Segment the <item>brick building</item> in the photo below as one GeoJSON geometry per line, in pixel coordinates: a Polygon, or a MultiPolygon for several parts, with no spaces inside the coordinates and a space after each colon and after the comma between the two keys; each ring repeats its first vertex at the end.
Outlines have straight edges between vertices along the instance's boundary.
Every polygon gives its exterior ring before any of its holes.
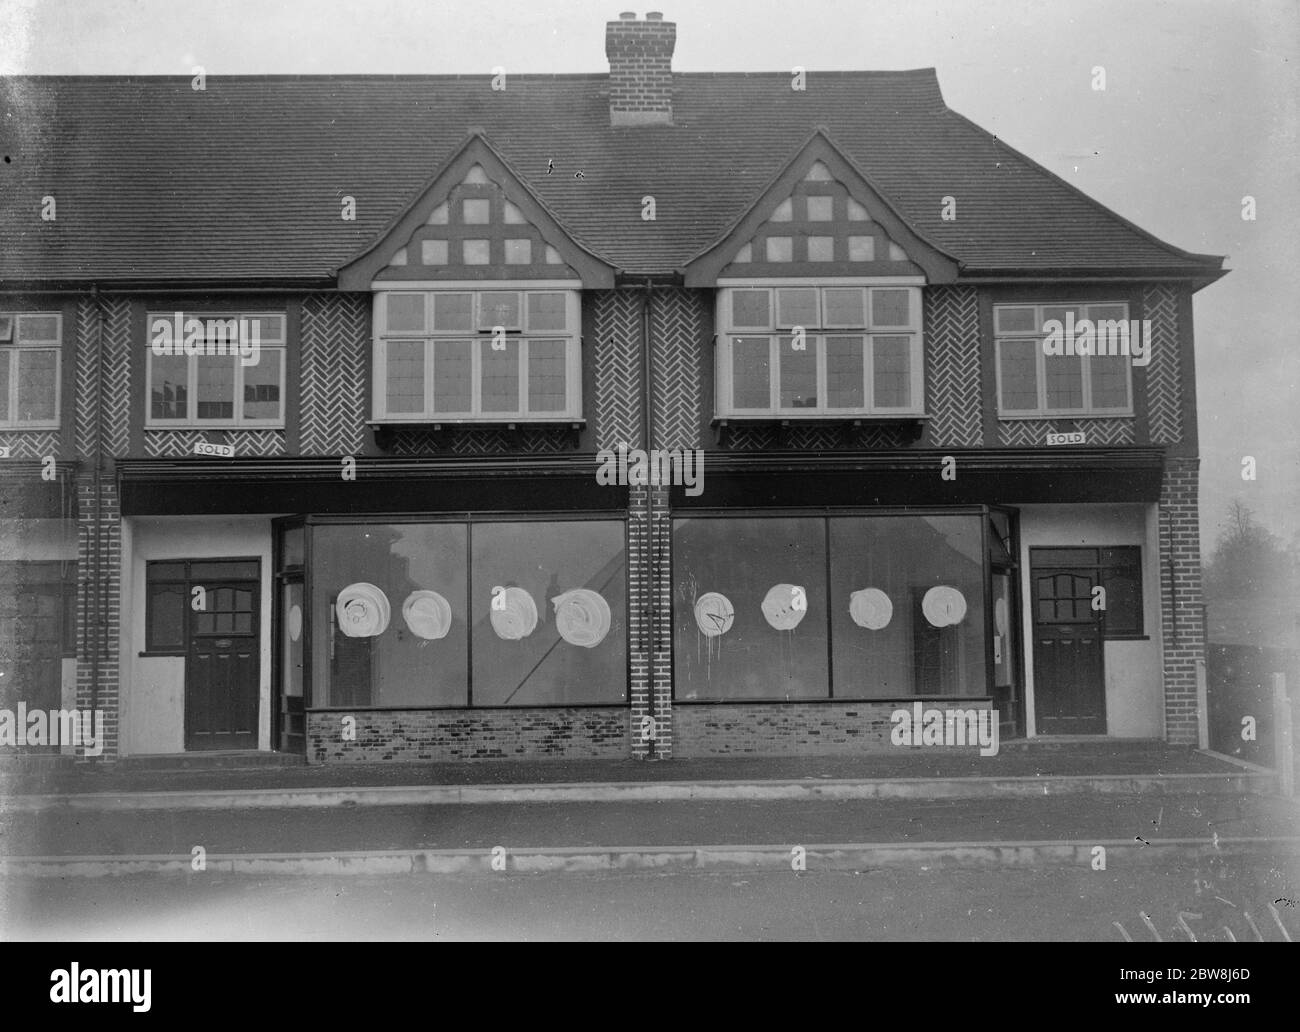
{"type": "Polygon", "coordinates": [[[655,14],[608,23],[609,74],[367,77],[12,77],[0,81],[7,155],[0,198],[0,491],[4,704],[103,710],[106,758],[205,750],[288,751],[317,762],[492,757],[642,757],[889,750],[890,712],[917,699],[997,709],[1003,735],[1094,735],[1196,742],[1200,619],[1192,293],[1223,275],[1221,258],[1183,252],[1130,224],[946,107],[934,71],[674,74],[675,26],[655,14]],[[640,451],[681,462],[703,454],[695,485],[599,475],[611,454],[636,468],[640,451]],[[1052,353],[1052,323],[1083,331],[1083,321],[1125,336],[1120,354],[1052,353]]]}

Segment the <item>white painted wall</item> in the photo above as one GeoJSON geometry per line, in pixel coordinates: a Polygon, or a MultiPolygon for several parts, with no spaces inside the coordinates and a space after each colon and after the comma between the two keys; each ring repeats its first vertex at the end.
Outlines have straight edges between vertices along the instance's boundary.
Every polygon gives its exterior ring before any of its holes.
{"type": "Polygon", "coordinates": [[[1158,513],[1156,505],[1133,504],[1097,505],[1020,505],[1022,636],[1025,643],[1026,717],[1028,735],[1036,736],[1033,677],[1033,638],[1029,549],[1035,547],[1104,547],[1138,545],[1143,548],[1143,619],[1147,640],[1108,641],[1104,644],[1107,732],[1112,737],[1163,738],[1163,669],[1161,660],[1158,513]]]}
{"type": "Polygon", "coordinates": [[[183,752],[184,746],[184,695],[185,661],[182,657],[149,657],[140,655],[145,649],[145,563],[152,560],[257,557],[261,560],[259,695],[259,750],[270,750],[271,700],[271,676],[272,534],[270,517],[220,517],[177,516],[123,519],[122,547],[122,632],[121,705],[122,755],[132,755],[183,752]]]}

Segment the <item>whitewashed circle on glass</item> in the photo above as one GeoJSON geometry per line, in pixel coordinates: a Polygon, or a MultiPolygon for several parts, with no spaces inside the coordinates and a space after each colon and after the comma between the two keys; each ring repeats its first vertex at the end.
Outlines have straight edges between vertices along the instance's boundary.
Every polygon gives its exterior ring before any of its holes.
{"type": "Polygon", "coordinates": [[[699,596],[694,605],[694,615],[699,631],[707,637],[716,637],[726,633],[731,628],[734,621],[734,608],[728,597],[716,592],[709,592],[699,596]]]}
{"type": "Polygon", "coordinates": [[[1003,636],[1007,635],[1008,631],[1009,617],[1007,600],[1004,598],[1000,598],[995,601],[994,613],[996,633],[1003,636]]]}
{"type": "Polygon", "coordinates": [[[872,630],[882,630],[892,621],[893,609],[892,601],[885,592],[877,588],[864,588],[851,593],[849,609],[851,617],[858,626],[872,630]]]}
{"type": "Polygon", "coordinates": [[[291,606],[288,618],[288,628],[291,641],[296,642],[300,639],[302,628],[302,611],[301,606],[295,604],[291,606]]]}
{"type": "Polygon", "coordinates": [[[927,620],[935,627],[941,627],[959,624],[966,614],[967,604],[963,595],[955,586],[939,585],[928,590],[922,600],[922,610],[927,620]]]}
{"type": "Polygon", "coordinates": [[[774,586],[769,590],[761,605],[764,616],[770,626],[778,630],[793,630],[802,621],[807,611],[807,598],[803,587],[782,583],[774,586]]]}
{"type": "Polygon", "coordinates": [[[507,587],[490,601],[490,622],[498,637],[504,640],[519,640],[532,634],[538,622],[538,611],[532,596],[524,589],[517,587],[507,587]]]}
{"type": "Polygon", "coordinates": [[[590,648],[597,646],[608,634],[611,624],[611,613],[608,604],[599,593],[586,589],[573,589],[551,599],[554,608],[557,630],[565,641],[581,647],[590,648]]]}
{"type": "Polygon", "coordinates": [[[380,588],[367,582],[357,582],[341,590],[336,600],[336,614],[340,630],[348,637],[372,637],[380,635],[386,630],[391,618],[391,608],[388,598],[380,588]]]}
{"type": "Polygon", "coordinates": [[[411,593],[404,602],[402,609],[403,620],[414,635],[426,640],[437,640],[446,636],[451,628],[452,614],[449,602],[440,593],[429,590],[418,590],[411,593]]]}

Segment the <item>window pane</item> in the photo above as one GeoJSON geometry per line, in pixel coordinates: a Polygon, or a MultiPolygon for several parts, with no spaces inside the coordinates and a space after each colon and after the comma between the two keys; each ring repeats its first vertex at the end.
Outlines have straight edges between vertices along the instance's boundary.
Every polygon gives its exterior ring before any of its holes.
{"type": "Polygon", "coordinates": [[[1068,313],[1073,313],[1076,325],[1081,317],[1081,306],[1049,306],[1042,310],[1043,327],[1048,322],[1054,320],[1059,321],[1064,329],[1066,325],[1068,313]]]}
{"type": "Polygon", "coordinates": [[[534,340],[529,341],[528,352],[528,370],[529,412],[563,412],[566,406],[566,342],[562,340],[534,340]]]}
{"type": "Polygon", "coordinates": [[[183,621],[186,592],[184,584],[156,584],[150,586],[147,599],[147,648],[152,650],[184,647],[183,621]]]}
{"type": "Polygon", "coordinates": [[[826,338],[827,388],[827,405],[832,408],[862,408],[864,404],[864,337],[840,337],[826,338]]]}
{"type": "Polygon", "coordinates": [[[561,292],[549,292],[547,293],[529,293],[528,298],[528,330],[533,331],[563,331],[566,327],[566,295],[561,292]]]}
{"type": "Polygon", "coordinates": [[[175,580],[183,580],[186,575],[186,568],[184,563],[169,563],[149,562],[147,566],[147,576],[150,581],[175,580]]]}
{"type": "Polygon", "coordinates": [[[418,293],[405,293],[395,294],[389,293],[387,297],[387,328],[391,331],[423,331],[425,327],[425,295],[418,293]]]}
{"type": "Polygon", "coordinates": [[[188,419],[188,359],[183,356],[160,356],[149,353],[151,384],[151,419],[188,419]]]}
{"type": "Polygon", "coordinates": [[[626,701],[626,567],[623,523],[615,521],[524,522],[476,524],[473,529],[473,693],[475,706],[619,703],[626,701]],[[510,621],[493,621],[493,589],[516,589],[496,596],[509,605],[510,621]],[[577,589],[583,592],[566,608],[564,627],[557,622],[556,599],[577,589]],[[536,621],[529,632],[515,637],[532,623],[530,609],[536,608],[536,621]],[[581,633],[583,644],[564,638],[562,630],[572,638],[581,633]]]}
{"type": "Polygon", "coordinates": [[[57,342],[59,338],[59,318],[55,315],[24,315],[17,318],[17,340],[24,343],[31,342],[57,342]]]}
{"type": "Polygon", "coordinates": [[[54,420],[56,412],[58,381],[57,373],[58,353],[54,351],[40,350],[19,350],[18,355],[17,419],[23,421],[54,420]]]}
{"type": "Polygon", "coordinates": [[[436,340],[434,344],[434,397],[433,412],[441,414],[464,414],[472,411],[472,362],[471,341],[436,340]]]}
{"type": "Polygon", "coordinates": [[[199,356],[193,360],[197,367],[197,416],[198,420],[213,419],[234,419],[234,379],[236,358],[221,356],[199,356]]]}
{"type": "Polygon", "coordinates": [[[489,330],[497,326],[509,329],[519,329],[521,325],[520,300],[521,296],[519,292],[484,292],[480,297],[479,330],[489,330]]]}
{"type": "Polygon", "coordinates": [[[425,374],[425,342],[421,340],[386,340],[386,358],[385,410],[388,414],[423,413],[425,406],[424,392],[425,374]]]}
{"type": "Polygon", "coordinates": [[[480,355],[482,375],[482,412],[487,413],[497,412],[512,413],[520,411],[519,368],[519,340],[493,341],[485,339],[480,341],[480,355]]]}
{"type": "Polygon", "coordinates": [[[1130,360],[1128,356],[1120,355],[1092,356],[1088,361],[1091,376],[1092,398],[1092,408],[1097,409],[1127,409],[1129,402],[1128,384],[1129,380],[1128,365],[1130,360]]]}
{"type": "Polygon", "coordinates": [[[872,324],[877,327],[886,326],[912,326],[912,291],[905,289],[872,289],[872,324]]]}
{"type": "Polygon", "coordinates": [[[1083,404],[1082,383],[1082,360],[1077,356],[1063,355],[1059,356],[1047,355],[1044,364],[1045,371],[1047,408],[1052,409],[1081,409],[1083,404]]]}
{"type": "MultiPolygon", "coordinates": [[[[322,706],[465,706],[468,696],[466,559],[467,533],[464,524],[371,524],[313,527],[313,580],[311,614],[313,703],[322,706]],[[362,600],[362,614],[387,606],[390,621],[381,633],[355,638],[340,630],[335,603],[341,590],[360,583],[375,586],[383,598],[364,588],[352,596],[362,600]],[[418,595],[410,608],[410,624],[403,610],[414,592],[435,592],[447,605],[430,595],[418,595]]],[[[357,629],[377,631],[379,624],[362,621],[357,629]]]]}
{"type": "Polygon", "coordinates": [[[260,575],[260,564],[256,561],[195,561],[190,564],[190,579],[194,582],[222,580],[241,580],[258,579],[260,575]]]}
{"type": "Polygon", "coordinates": [[[911,406],[911,338],[904,336],[872,337],[873,356],[873,406],[881,408],[903,408],[911,406]]]}
{"type": "Polygon", "coordinates": [[[281,567],[302,565],[304,561],[304,544],[305,532],[303,526],[285,528],[282,538],[282,554],[281,567]]]}
{"type": "Polygon", "coordinates": [[[472,295],[468,293],[437,293],[433,295],[434,313],[434,331],[459,332],[469,332],[472,327],[472,295]]]}
{"type": "Polygon", "coordinates": [[[914,695],[968,695],[986,692],[985,671],[981,520],[980,516],[916,516],[831,518],[830,523],[831,561],[831,610],[835,696],[846,698],[899,698],[914,695]],[[955,589],[967,608],[959,623],[936,626],[925,610],[926,593],[939,586],[955,589]]]}
{"type": "Polygon", "coordinates": [[[996,331],[1001,332],[1034,332],[1037,328],[1036,324],[1035,309],[1031,307],[1017,307],[995,306],[996,331]]]}
{"type": "Polygon", "coordinates": [[[823,520],[807,518],[700,518],[675,520],[673,534],[675,696],[679,699],[793,699],[824,698],[828,696],[825,528],[823,520]],[[802,617],[795,602],[794,587],[802,588],[802,617]]]}
{"type": "Polygon", "coordinates": [[[243,367],[244,387],[244,403],[243,416],[248,419],[282,419],[281,396],[283,350],[278,349],[261,350],[258,364],[243,367]]]}
{"type": "Polygon", "coordinates": [[[865,326],[865,317],[864,290],[857,288],[835,288],[822,291],[825,307],[824,324],[829,327],[861,328],[865,326]]]}
{"type": "Polygon", "coordinates": [[[1037,410],[1039,406],[1037,383],[1037,353],[1040,345],[1037,339],[1025,339],[1019,340],[1005,339],[998,342],[1000,366],[1001,394],[1000,407],[1005,412],[1037,410]]]}
{"type": "Polygon", "coordinates": [[[10,419],[9,404],[10,371],[10,365],[16,352],[5,350],[0,350],[0,421],[6,421],[10,419]]]}
{"type": "Polygon", "coordinates": [[[771,407],[770,386],[770,343],[768,337],[738,337],[732,339],[733,385],[733,407],[740,409],[766,409],[771,407]]]}
{"type": "Polygon", "coordinates": [[[268,315],[248,317],[246,323],[249,340],[256,339],[258,343],[264,345],[284,342],[284,317],[280,315],[268,315]]]}
{"type": "Polygon", "coordinates": [[[1102,582],[1106,590],[1105,628],[1108,635],[1127,634],[1138,634],[1142,632],[1141,551],[1136,547],[1101,549],[1102,582]]]}
{"type": "Polygon", "coordinates": [[[817,355],[815,338],[805,337],[801,341],[804,350],[795,350],[795,338],[787,336],[778,337],[780,381],[780,407],[785,408],[815,408],[817,404],[817,355]]]}
{"type": "Polygon", "coordinates": [[[771,325],[770,296],[768,290],[733,290],[731,294],[732,306],[732,325],[737,328],[767,328],[771,325]]]}
{"type": "Polygon", "coordinates": [[[816,288],[778,288],[776,292],[777,314],[777,325],[784,327],[800,326],[809,327],[817,327],[819,323],[817,292],[816,288]]]}

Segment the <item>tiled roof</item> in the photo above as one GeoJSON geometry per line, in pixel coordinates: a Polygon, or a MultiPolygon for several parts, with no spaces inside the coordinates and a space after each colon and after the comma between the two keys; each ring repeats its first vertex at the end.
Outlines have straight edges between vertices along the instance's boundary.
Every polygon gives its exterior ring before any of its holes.
{"type": "Polygon", "coordinates": [[[188,78],[12,77],[0,79],[0,280],[134,282],[331,280],[333,271],[371,244],[474,129],[482,131],[579,243],[630,274],[676,271],[734,224],[819,125],[921,235],[961,262],[963,275],[1054,272],[1213,275],[1221,259],[1185,252],[1154,239],[945,107],[933,69],[901,72],[808,73],[806,91],[792,91],[789,73],[675,74],[673,127],[609,128],[608,75],[510,76],[505,90],[492,91],[489,76],[214,77],[197,93],[188,78]],[[942,197],[958,199],[958,221],[941,221],[942,197]],[[41,221],[41,198],[56,197],[57,221],[41,221]],[[642,221],[641,198],[656,197],[656,221],[642,221]],[[356,221],[339,218],[344,195],[356,198],[356,221]]]}

